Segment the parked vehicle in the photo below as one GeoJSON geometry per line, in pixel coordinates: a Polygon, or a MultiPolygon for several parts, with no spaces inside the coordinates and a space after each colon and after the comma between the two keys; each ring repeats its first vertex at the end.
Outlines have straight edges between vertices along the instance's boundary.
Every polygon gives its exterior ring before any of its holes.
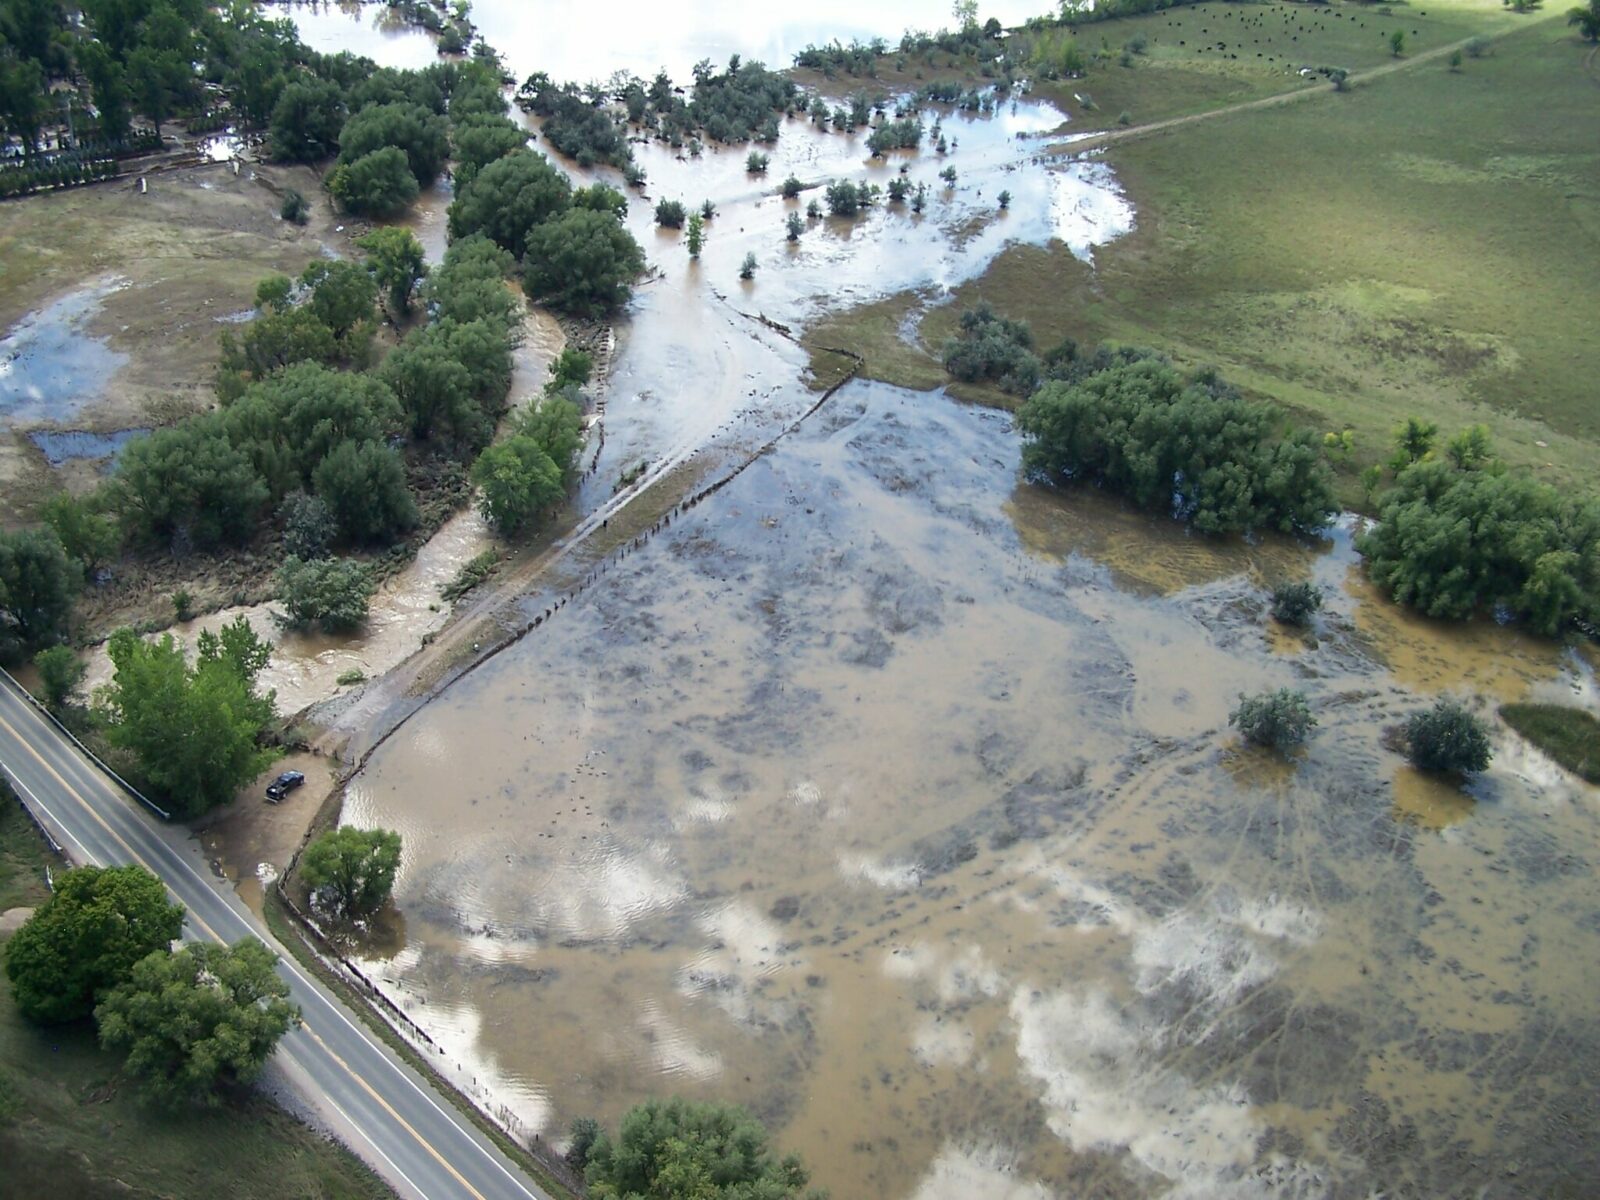
{"type": "Polygon", "coordinates": [[[303,773],[296,771],[288,771],[279,775],[266,789],[266,796],[269,802],[276,803],[281,802],[289,793],[302,785],[306,781],[303,773]]]}

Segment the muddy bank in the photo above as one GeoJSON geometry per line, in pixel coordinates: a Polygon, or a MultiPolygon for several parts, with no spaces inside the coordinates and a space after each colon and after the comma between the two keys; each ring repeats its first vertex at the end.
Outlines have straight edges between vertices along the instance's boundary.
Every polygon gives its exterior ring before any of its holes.
{"type": "MultiPolygon", "coordinates": [[[[1464,794],[1409,778],[1380,732],[1427,698],[1413,673],[1454,654],[1451,630],[1374,633],[1373,598],[1346,586],[1355,560],[1344,532],[1320,547],[1216,545],[1096,502],[1016,486],[1016,451],[1004,418],[885,388],[851,385],[797,433],[521,642],[460,681],[405,725],[351,783],[345,819],[400,828],[408,849],[398,892],[408,940],[367,965],[399,1003],[532,1129],[556,1136],[576,1114],[612,1119],[642,1096],[672,1091],[748,1102],[839,1196],[1053,1195],[1450,1194],[1488,1181],[1491,1194],[1560,1193],[1590,1176],[1598,1117],[1587,1079],[1600,1048],[1589,1000],[1600,935],[1595,794],[1497,732],[1498,765],[1464,794]],[[1237,692],[1273,686],[1305,688],[1322,724],[1306,751],[1286,763],[1238,747],[1225,728],[1237,692]],[[1333,591],[1313,642],[1288,645],[1267,629],[1264,583],[1306,570],[1333,591]]],[[[1582,673],[1551,646],[1501,639],[1471,682],[1492,695],[1572,684],[1582,673]]]]}

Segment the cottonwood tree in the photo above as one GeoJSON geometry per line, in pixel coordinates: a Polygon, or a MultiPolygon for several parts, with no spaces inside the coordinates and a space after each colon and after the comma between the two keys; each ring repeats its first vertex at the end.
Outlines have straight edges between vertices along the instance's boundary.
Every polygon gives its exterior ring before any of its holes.
{"type": "Polygon", "coordinates": [[[588,210],[572,210],[533,228],[528,234],[524,271],[524,288],[531,299],[580,316],[606,315],[622,308],[631,296],[631,283],[644,268],[643,252],[629,232],[612,215],[588,210]]]}
{"type": "Polygon", "coordinates": [[[480,232],[519,259],[523,257],[531,230],[566,211],[571,203],[571,187],[565,177],[545,157],[530,150],[518,150],[484,166],[452,202],[447,220],[451,239],[463,239],[480,232]]]}
{"type": "Polygon", "coordinates": [[[24,650],[47,645],[63,637],[69,624],[73,601],[81,586],[82,576],[78,565],[71,560],[53,530],[47,529],[0,533],[0,652],[10,645],[24,650]]]}
{"type": "Polygon", "coordinates": [[[89,1017],[98,998],[127,978],[136,963],[154,951],[164,951],[181,933],[185,909],[168,901],[162,882],[141,866],[107,868],[87,867],[70,870],[55,877],[52,893],[5,945],[6,970],[18,1008],[28,1019],[43,1023],[59,1023],[89,1017]]]}
{"type": "Polygon", "coordinates": [[[254,680],[271,653],[242,616],[215,634],[201,633],[194,663],[187,662],[182,648],[169,634],[148,642],[129,629],[118,630],[107,644],[115,674],[99,700],[110,744],[133,755],[145,784],[180,815],[191,817],[229,800],[271,761],[271,753],[258,746],[258,737],[274,716],[275,694],[258,695],[254,680]]]}
{"type": "Polygon", "coordinates": [[[396,227],[385,227],[373,231],[357,240],[357,246],[366,252],[366,267],[379,287],[383,289],[395,316],[404,317],[410,313],[413,293],[426,274],[425,256],[421,245],[410,231],[396,227]]]}
{"type": "Polygon", "coordinates": [[[231,946],[202,943],[188,945],[173,953],[153,952],[136,963],[126,981],[111,990],[94,1010],[103,1047],[127,1051],[126,1067],[152,1098],[169,1104],[194,1103],[211,1106],[221,1103],[220,1087],[254,1081],[282,1036],[300,1022],[299,1008],[288,1001],[288,984],[274,971],[276,957],[256,938],[246,938],[231,946]]]}
{"type": "Polygon", "coordinates": [[[389,898],[401,858],[401,838],[398,832],[381,829],[364,830],[347,826],[322,834],[307,847],[300,860],[299,870],[318,907],[342,918],[351,919],[371,914],[389,898]]]}

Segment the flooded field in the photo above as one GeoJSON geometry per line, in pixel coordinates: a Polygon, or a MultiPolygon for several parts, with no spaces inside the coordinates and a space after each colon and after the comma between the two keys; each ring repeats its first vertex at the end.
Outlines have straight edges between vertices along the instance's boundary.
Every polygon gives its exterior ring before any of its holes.
{"type": "Polygon", "coordinates": [[[1592,1003],[1600,951],[1596,796],[1500,730],[1496,766],[1465,792],[1412,775],[1379,739],[1440,687],[1501,696],[1554,688],[1592,699],[1590,667],[1549,645],[1402,625],[1355,581],[1347,531],[1321,547],[1214,545],[1084,496],[1058,497],[1017,483],[1017,447],[1006,418],[887,388],[852,384],[793,436],[529,636],[404,723],[352,783],[345,820],[400,828],[407,856],[397,890],[405,934],[370,964],[413,1016],[531,1129],[557,1139],[578,1114],[612,1120],[645,1095],[673,1092],[745,1101],[838,1197],[1582,1194],[1597,1169],[1599,1030],[1592,1003]],[[1225,721],[1239,691],[1291,685],[1309,692],[1321,727],[1288,762],[1238,746],[1225,721]],[[1329,608],[1304,644],[1268,627],[1263,582],[1305,571],[1332,589],[1329,608]]]}

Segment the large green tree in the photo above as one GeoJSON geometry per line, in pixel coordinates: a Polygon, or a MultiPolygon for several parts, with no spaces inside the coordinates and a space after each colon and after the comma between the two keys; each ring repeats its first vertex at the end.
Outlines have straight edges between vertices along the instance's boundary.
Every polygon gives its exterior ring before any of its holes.
{"type": "Polygon", "coordinates": [[[631,295],[631,283],[644,268],[644,255],[637,242],[612,214],[574,208],[528,232],[523,284],[530,298],[575,315],[588,316],[611,314],[626,304],[631,295]]]}
{"type": "Polygon", "coordinates": [[[315,624],[330,633],[356,628],[364,622],[375,586],[368,567],[354,559],[317,558],[305,560],[290,555],[277,573],[278,599],[284,607],[283,623],[289,627],[303,629],[315,624]]]}
{"type": "Polygon", "coordinates": [[[415,525],[417,516],[415,505],[406,486],[404,467],[395,449],[376,441],[345,441],[336,446],[313,471],[314,493],[327,504],[344,538],[354,543],[388,541],[415,525]]]}
{"type": "Polygon", "coordinates": [[[300,78],[284,87],[274,107],[269,127],[271,154],[279,161],[313,163],[330,157],[338,148],[339,134],[345,120],[343,91],[333,82],[315,78],[300,78]]]}
{"type": "Polygon", "coordinates": [[[187,662],[182,648],[169,634],[149,642],[128,629],[118,630],[107,645],[114,672],[111,684],[101,693],[101,709],[108,722],[107,736],[113,746],[131,753],[147,786],[181,816],[194,816],[228,800],[270,763],[272,755],[258,745],[259,736],[274,716],[275,694],[258,694],[254,681],[269,652],[242,616],[217,635],[202,634],[194,663],[187,662]]]}
{"type": "Polygon", "coordinates": [[[171,539],[175,545],[208,548],[224,543],[242,544],[253,533],[258,515],[271,493],[246,453],[230,442],[222,414],[208,414],[131,441],[119,457],[112,495],[117,508],[134,530],[148,537],[171,539]]]}
{"type": "Polygon", "coordinates": [[[194,1102],[213,1105],[220,1102],[219,1086],[254,1081],[281,1037],[299,1022],[299,1009],[288,1001],[288,985],[274,970],[276,958],[258,939],[247,938],[230,947],[206,943],[188,945],[173,953],[154,953],[137,962],[127,980],[110,992],[95,1010],[102,1045],[127,1051],[127,1067],[153,1098],[169,1103],[194,1102]]]}
{"type": "Polygon", "coordinates": [[[349,164],[385,147],[395,147],[404,152],[411,173],[419,187],[428,187],[437,179],[449,158],[448,122],[441,116],[419,105],[408,103],[386,103],[367,106],[350,116],[339,133],[340,163],[349,164]]]}
{"type": "Polygon", "coordinates": [[[413,437],[426,440],[440,430],[465,443],[476,445],[487,439],[487,419],[474,394],[471,373],[453,354],[440,332],[442,326],[437,323],[407,339],[388,356],[383,365],[383,375],[405,413],[413,437]]]}
{"type": "Polygon", "coordinates": [[[1282,432],[1283,416],[1267,405],[1246,401],[1213,374],[1184,375],[1160,359],[1145,358],[1130,362],[1118,362],[1076,380],[1047,382],[1019,409],[1017,423],[1026,438],[1022,461],[1031,475],[1051,482],[1090,482],[1127,497],[1141,508],[1167,513],[1209,534],[1268,528],[1302,535],[1324,529],[1336,509],[1330,478],[1311,435],[1304,431],[1282,432]]]}
{"type": "Polygon", "coordinates": [[[52,894],[10,939],[5,948],[6,969],[19,1010],[30,1020],[54,1024],[89,1017],[99,997],[126,979],[136,963],[152,952],[163,951],[181,935],[184,908],[168,902],[163,883],[141,866],[109,868],[87,867],[66,871],[55,878],[52,894]]]}
{"type": "Polygon", "coordinates": [[[379,287],[383,289],[394,317],[399,318],[410,314],[413,294],[427,273],[423,248],[410,231],[396,227],[385,227],[370,232],[357,240],[357,246],[367,253],[366,267],[379,287]]]}
{"type": "Polygon", "coordinates": [[[484,167],[516,151],[527,147],[529,135],[527,130],[503,116],[484,114],[462,120],[452,107],[455,150],[454,181],[458,195],[466,190],[484,167]]]}
{"type": "Polygon", "coordinates": [[[401,838],[399,833],[382,829],[365,830],[346,826],[323,834],[309,844],[300,859],[300,873],[319,907],[342,918],[356,918],[375,912],[389,897],[401,859],[401,838]]]}
{"type": "Polygon", "coordinates": [[[67,630],[73,600],[81,586],[82,575],[78,566],[68,556],[55,532],[47,529],[0,533],[0,649],[9,642],[28,650],[59,640],[67,630]]]}
{"type": "Polygon", "coordinates": [[[328,175],[327,185],[330,192],[347,212],[382,219],[394,218],[410,206],[421,192],[403,152],[398,147],[384,146],[347,163],[342,162],[328,175]]]}
{"type": "Polygon", "coordinates": [[[739,1106],[671,1099],[645,1101],[624,1115],[615,1141],[602,1131],[588,1152],[586,1171],[588,1194],[594,1200],[798,1200],[802,1197],[820,1197],[820,1193],[806,1191],[808,1173],[796,1155],[778,1159],[768,1145],[768,1133],[756,1119],[739,1106]]]}
{"type": "Polygon", "coordinates": [[[487,448],[474,463],[471,476],[480,491],[479,506],[484,516],[503,535],[514,535],[558,504],[564,495],[561,469],[532,437],[515,435],[487,448]]]}
{"type": "Polygon", "coordinates": [[[541,155],[529,150],[518,150],[484,166],[454,200],[449,209],[449,231],[452,238],[463,238],[481,232],[519,259],[524,255],[530,230],[569,209],[572,191],[565,177],[541,155]]]}
{"type": "Polygon", "coordinates": [[[116,555],[121,539],[114,520],[100,510],[100,498],[86,500],[63,490],[52,496],[41,506],[40,515],[45,524],[54,531],[67,555],[78,563],[88,575],[92,575],[116,555]]]}
{"type": "Polygon", "coordinates": [[[1394,599],[1438,618],[1463,619],[1498,608],[1520,617],[1545,635],[1557,635],[1575,620],[1600,621],[1600,502],[1574,499],[1528,477],[1498,468],[1461,469],[1444,460],[1423,460],[1402,470],[1393,488],[1380,497],[1380,521],[1356,542],[1374,581],[1394,599]]]}

